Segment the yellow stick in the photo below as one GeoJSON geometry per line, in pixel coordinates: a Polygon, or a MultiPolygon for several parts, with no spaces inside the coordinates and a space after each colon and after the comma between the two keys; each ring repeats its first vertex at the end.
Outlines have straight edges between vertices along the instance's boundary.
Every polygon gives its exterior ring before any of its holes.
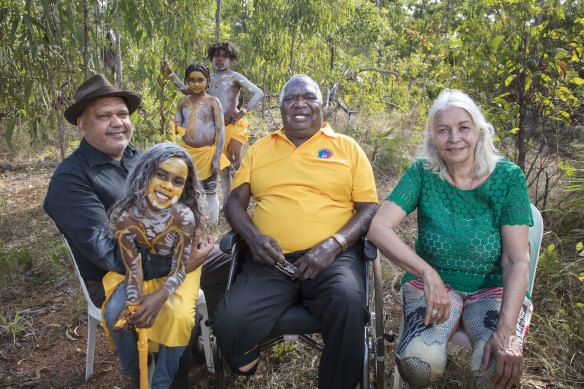
{"type": "Polygon", "coordinates": [[[173,143],[176,143],[176,133],[175,124],[173,120],[170,120],[169,123],[170,126],[172,131],[172,139],[173,143]]]}
{"type": "Polygon", "coordinates": [[[140,379],[140,389],[148,389],[148,340],[146,331],[145,327],[136,329],[138,336],[138,349],[139,357],[140,379]]]}
{"type": "MultiPolygon", "coordinates": [[[[147,333],[145,328],[137,328],[136,330],[138,338],[137,344],[137,348],[139,355],[140,383],[140,389],[148,389],[148,342],[147,333]]],[[[122,327],[126,323],[126,319],[121,319],[116,322],[115,327],[122,327]]],[[[135,313],[140,306],[127,306],[131,314],[135,313]]]]}

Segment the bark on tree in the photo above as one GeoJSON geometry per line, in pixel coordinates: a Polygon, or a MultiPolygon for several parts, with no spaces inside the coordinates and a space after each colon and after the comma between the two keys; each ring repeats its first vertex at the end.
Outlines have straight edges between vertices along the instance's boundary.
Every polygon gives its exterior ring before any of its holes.
{"type": "MultiPolygon", "coordinates": [[[[99,5],[96,5],[95,14],[96,14],[95,21],[96,19],[95,28],[95,36],[97,41],[99,42],[100,38],[98,25],[97,21],[100,20],[99,9],[99,5]]],[[[95,62],[97,66],[98,73],[102,73],[101,66],[100,53],[99,46],[97,43],[95,46],[96,58],[95,62]]],[[[103,43],[103,38],[102,40],[102,45],[103,43]]]]}
{"type": "Polygon", "coordinates": [[[69,72],[69,76],[70,82],[73,88],[76,89],[76,87],[73,76],[74,73],[70,64],[69,60],[69,56],[64,48],[62,38],[61,32],[59,26],[60,26],[60,22],[58,18],[58,11],[54,9],[54,4],[50,2],[51,12],[51,19],[55,29],[57,39],[61,50],[61,54],[65,60],[69,72]]]}
{"type": "MultiPolygon", "coordinates": [[[[161,91],[161,96],[159,108],[160,120],[160,133],[163,137],[165,130],[165,126],[166,118],[164,113],[165,93],[165,85],[166,87],[165,76],[159,72],[159,80],[161,91]]],[[[165,38],[163,45],[163,58],[166,58],[166,51],[167,41],[165,38]]]]}
{"type": "Polygon", "coordinates": [[[332,70],[334,66],[334,46],[331,46],[330,49],[330,70],[332,70]]]}
{"type": "Polygon", "coordinates": [[[219,41],[220,39],[220,14],[221,4],[221,0],[217,0],[216,14],[215,15],[216,19],[215,34],[216,40],[219,41]]]}
{"type": "Polygon", "coordinates": [[[289,58],[289,72],[291,76],[293,73],[293,58],[294,48],[296,33],[296,28],[295,28],[292,35],[292,39],[291,44],[289,58]]]}
{"type": "Polygon", "coordinates": [[[113,0],[114,14],[116,25],[116,72],[118,87],[123,90],[122,71],[121,55],[120,32],[120,27],[118,11],[118,0],[113,0]]]}
{"type": "Polygon", "coordinates": [[[88,78],[89,67],[88,62],[88,43],[89,39],[88,30],[88,13],[87,0],[83,0],[84,25],[84,46],[83,53],[84,75],[84,79],[88,78]]]}

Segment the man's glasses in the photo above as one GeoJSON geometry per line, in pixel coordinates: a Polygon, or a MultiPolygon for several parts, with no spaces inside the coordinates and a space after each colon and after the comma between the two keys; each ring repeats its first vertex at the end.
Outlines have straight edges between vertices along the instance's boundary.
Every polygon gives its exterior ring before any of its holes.
{"type": "Polygon", "coordinates": [[[297,268],[294,266],[290,264],[285,265],[281,263],[277,262],[276,261],[275,267],[286,275],[291,276],[297,271],[297,268]]]}

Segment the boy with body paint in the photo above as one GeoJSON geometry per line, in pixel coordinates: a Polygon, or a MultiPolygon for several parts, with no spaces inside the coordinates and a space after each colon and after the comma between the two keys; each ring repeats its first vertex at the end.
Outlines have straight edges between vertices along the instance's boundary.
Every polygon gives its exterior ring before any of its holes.
{"type": "MultiPolygon", "coordinates": [[[[179,360],[189,342],[194,322],[196,301],[199,289],[201,266],[187,274],[185,270],[185,264],[190,254],[192,233],[196,237],[203,215],[198,204],[202,191],[197,179],[192,159],[185,150],[172,143],[163,143],[154,146],[142,155],[128,177],[122,198],[112,206],[109,213],[110,223],[119,245],[126,270],[125,275],[110,271],[103,280],[106,297],[102,310],[106,330],[110,333],[118,354],[123,373],[131,376],[135,384],[138,367],[138,354],[134,329],[146,328],[147,338],[159,345],[156,365],[152,381],[152,387],[169,387],[179,366],[179,360]],[[144,281],[142,263],[138,246],[156,255],[172,258],[170,273],[165,277],[144,281]]],[[[196,242],[201,250],[213,244],[210,237],[206,243],[199,238],[196,242]]]]}
{"type": "Polygon", "coordinates": [[[223,154],[225,139],[224,115],[221,103],[217,98],[209,95],[205,91],[209,84],[210,77],[208,68],[204,64],[198,63],[191,63],[185,70],[185,81],[191,93],[187,96],[181,98],[178,103],[174,124],[178,126],[178,133],[182,132],[181,128],[185,128],[185,133],[182,137],[180,144],[192,157],[196,165],[198,176],[201,182],[207,198],[208,214],[211,226],[216,226],[218,222],[219,205],[218,198],[217,175],[221,169],[229,166],[229,161],[223,154]]]}
{"type": "MultiPolygon", "coordinates": [[[[208,58],[213,60],[214,72],[211,76],[209,88],[209,93],[218,98],[222,105],[224,112],[224,119],[226,134],[224,153],[230,162],[234,171],[238,169],[241,163],[241,151],[248,138],[247,129],[249,122],[243,118],[247,112],[254,108],[264,95],[262,91],[245,77],[239,73],[231,70],[229,66],[238,59],[238,51],[231,42],[216,42],[207,49],[208,58]],[[238,110],[237,105],[241,88],[246,90],[252,95],[246,106],[238,110]]],[[[161,62],[162,68],[171,78],[174,83],[183,94],[191,94],[190,89],[173,73],[167,61],[163,59],[161,62]]],[[[222,169],[221,176],[224,203],[229,195],[231,187],[231,174],[230,169],[222,169]]]]}

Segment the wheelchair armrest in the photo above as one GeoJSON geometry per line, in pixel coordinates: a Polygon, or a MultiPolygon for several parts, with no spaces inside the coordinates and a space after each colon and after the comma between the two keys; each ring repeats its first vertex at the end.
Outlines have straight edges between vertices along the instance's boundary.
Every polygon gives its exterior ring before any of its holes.
{"type": "Polygon", "coordinates": [[[376,246],[368,240],[367,236],[366,235],[363,239],[364,260],[369,261],[374,260],[377,256],[377,250],[378,250],[376,246]]]}
{"type": "Polygon", "coordinates": [[[221,251],[227,254],[231,254],[232,252],[232,248],[236,242],[241,239],[239,235],[235,232],[234,231],[230,231],[221,238],[219,247],[221,251]]]}

